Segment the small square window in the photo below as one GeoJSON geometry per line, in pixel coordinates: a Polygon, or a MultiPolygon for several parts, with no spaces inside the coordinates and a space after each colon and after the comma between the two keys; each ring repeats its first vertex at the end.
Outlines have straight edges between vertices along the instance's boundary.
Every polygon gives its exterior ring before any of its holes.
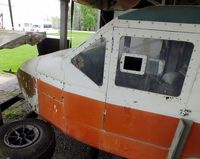
{"type": "Polygon", "coordinates": [[[125,56],[124,67],[124,69],[128,70],[137,71],[141,71],[142,64],[142,60],[144,59],[136,57],[125,56]]]}
{"type": "Polygon", "coordinates": [[[141,55],[135,54],[124,53],[122,56],[122,57],[120,61],[120,66],[121,72],[123,72],[142,75],[145,73],[145,69],[147,58],[145,55],[141,55]]]}

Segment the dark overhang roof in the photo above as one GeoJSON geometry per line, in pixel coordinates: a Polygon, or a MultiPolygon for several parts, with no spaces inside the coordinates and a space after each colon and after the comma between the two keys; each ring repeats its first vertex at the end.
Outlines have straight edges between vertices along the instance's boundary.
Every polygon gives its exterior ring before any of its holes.
{"type": "Polygon", "coordinates": [[[153,7],[149,7],[133,11],[126,13],[118,17],[119,19],[128,20],[134,20],[149,21],[164,22],[181,23],[200,24],[200,6],[155,6],[153,7]]]}

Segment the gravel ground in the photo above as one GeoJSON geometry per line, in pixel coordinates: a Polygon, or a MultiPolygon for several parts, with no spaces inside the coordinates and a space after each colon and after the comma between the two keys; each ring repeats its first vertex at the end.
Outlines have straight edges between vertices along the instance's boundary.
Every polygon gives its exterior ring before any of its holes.
{"type": "MultiPolygon", "coordinates": [[[[89,146],[69,137],[62,134],[58,129],[54,128],[55,129],[56,139],[56,149],[52,159],[84,159],[85,154],[89,151],[90,147],[89,146]]],[[[19,89],[17,81],[15,76],[14,75],[6,74],[0,74],[0,103],[1,103],[19,93],[19,89]]],[[[3,118],[5,123],[6,123],[21,119],[29,112],[30,112],[30,109],[28,105],[25,101],[20,101],[16,103],[11,107],[3,112],[3,118]]],[[[100,150],[98,157],[98,159],[121,159],[123,158],[101,151],[100,150]]]]}

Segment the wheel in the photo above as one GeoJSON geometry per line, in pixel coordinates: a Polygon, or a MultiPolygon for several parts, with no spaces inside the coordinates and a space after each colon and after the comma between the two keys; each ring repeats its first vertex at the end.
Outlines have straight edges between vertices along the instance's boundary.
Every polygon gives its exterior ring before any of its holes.
{"type": "Polygon", "coordinates": [[[48,124],[43,121],[35,119],[27,119],[19,121],[4,125],[0,127],[0,159],[50,159],[52,156],[55,150],[55,135],[52,127],[48,124]]]}

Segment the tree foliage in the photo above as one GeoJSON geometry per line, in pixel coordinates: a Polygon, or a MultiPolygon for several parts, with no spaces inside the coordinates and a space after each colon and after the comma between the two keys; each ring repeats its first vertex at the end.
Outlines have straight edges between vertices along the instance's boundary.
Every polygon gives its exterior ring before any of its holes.
{"type": "Polygon", "coordinates": [[[97,10],[91,8],[83,5],[81,5],[80,8],[80,10],[82,18],[81,24],[84,28],[86,30],[94,30],[95,27],[96,29],[97,21],[97,10]]]}

